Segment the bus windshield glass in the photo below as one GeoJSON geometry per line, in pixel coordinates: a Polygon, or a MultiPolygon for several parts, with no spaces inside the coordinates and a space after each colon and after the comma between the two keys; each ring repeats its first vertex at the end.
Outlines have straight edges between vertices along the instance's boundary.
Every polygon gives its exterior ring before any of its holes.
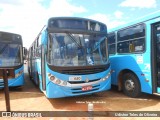
{"type": "Polygon", "coordinates": [[[50,40],[48,44],[48,60],[49,64],[56,66],[87,66],[102,65],[107,64],[108,58],[107,49],[106,38],[104,34],[96,35],[98,34],[89,34],[91,35],[84,34],[80,34],[62,33],[50,33],[50,37],[49,35],[50,40]]]}
{"type": "Polygon", "coordinates": [[[5,43],[7,42],[0,41],[0,67],[12,66],[16,66],[21,64],[22,63],[21,61],[20,48],[23,47],[19,44],[13,43],[5,43]]]}

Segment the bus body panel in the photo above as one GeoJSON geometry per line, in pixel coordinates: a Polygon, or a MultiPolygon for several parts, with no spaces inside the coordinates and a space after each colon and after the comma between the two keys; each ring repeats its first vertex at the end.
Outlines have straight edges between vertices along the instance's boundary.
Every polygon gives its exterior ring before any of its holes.
{"type": "MultiPolygon", "coordinates": [[[[23,86],[24,84],[24,66],[23,66],[20,68],[15,70],[15,78],[8,78],[8,86],[10,87],[23,86]]],[[[0,81],[3,81],[3,79],[0,79],[0,81]]],[[[5,86],[1,86],[1,88],[3,87],[5,86]]]]}
{"type": "MultiPolygon", "coordinates": [[[[120,80],[119,79],[120,73],[125,70],[128,70],[135,74],[140,82],[141,90],[141,92],[143,92],[151,94],[156,93],[160,93],[160,87],[157,83],[159,79],[158,80],[157,74],[159,73],[153,73],[158,71],[156,70],[160,68],[156,68],[158,63],[155,63],[156,59],[159,55],[156,53],[158,48],[157,49],[157,45],[156,40],[159,39],[155,37],[155,31],[153,28],[156,24],[160,24],[160,12],[157,12],[150,15],[143,17],[132,22],[117,28],[112,29],[109,34],[112,33],[110,34],[114,33],[115,35],[115,48],[114,48],[116,53],[114,54],[110,54],[111,69],[115,71],[112,75],[112,84],[115,85],[119,85],[120,80]],[[125,54],[123,53],[117,53],[118,51],[118,43],[124,41],[121,39],[120,41],[118,38],[118,32],[132,28],[142,24],[145,26],[145,32],[144,41],[145,49],[139,53],[129,52],[125,54]]],[[[125,37],[124,42],[128,40],[129,42],[135,39],[141,39],[136,37],[132,38],[126,38],[125,37]]],[[[129,33],[131,34],[134,32],[132,31],[129,33]]],[[[157,28],[157,33],[159,29],[160,28],[157,28]]]]}
{"type": "MultiPolygon", "coordinates": [[[[99,90],[95,90],[93,88],[93,91],[82,92],[81,90],[80,91],[76,91],[77,93],[78,94],[74,93],[74,95],[70,89],[69,87],[67,92],[66,88],[67,89],[68,88],[64,87],[59,87],[59,86],[52,83],[49,83],[47,86],[47,95],[46,93],[47,98],[57,98],[64,97],[69,96],[67,97],[71,96],[69,97],[74,96],[78,96],[83,95],[92,94],[94,90],[94,92],[94,93],[97,92],[101,92],[107,90],[109,90],[111,85],[110,82],[110,80],[109,80],[104,84],[102,85],[104,86],[99,86],[103,88],[98,89],[100,87],[97,87],[97,88],[93,86],[95,89],[97,89],[99,90]]],[[[76,89],[80,89],[82,88],[80,87],[76,89]]]]}
{"type": "MultiPolygon", "coordinates": [[[[18,80],[17,81],[17,85],[19,86],[24,85],[25,81],[24,83],[24,64],[22,67],[16,70],[15,71],[15,75],[21,72],[22,74],[17,77],[16,79],[20,79],[18,80]],[[19,84],[18,82],[19,80],[19,84]]],[[[13,85],[16,86],[16,84],[13,85]]]]}
{"type": "Polygon", "coordinates": [[[24,85],[24,72],[23,74],[18,77],[19,78],[13,79],[9,79],[8,83],[9,87],[22,86],[24,85]]]}
{"type": "Polygon", "coordinates": [[[150,72],[146,71],[144,64],[137,64],[136,57],[140,55],[135,56],[137,55],[130,56],[128,55],[118,55],[120,56],[115,57],[117,56],[112,57],[112,56],[110,57],[111,67],[114,72],[112,74],[112,84],[114,85],[118,85],[118,81],[116,80],[120,79],[117,77],[119,77],[121,72],[125,70],[128,70],[134,73],[139,79],[141,84],[141,88],[142,92],[151,93],[152,93],[151,84],[152,84],[150,72]]]}
{"type": "Polygon", "coordinates": [[[93,81],[96,80],[100,80],[100,79],[105,77],[109,73],[110,73],[110,69],[101,73],[97,73],[92,75],[88,74],[89,75],[72,75],[62,74],[55,72],[54,72],[47,67],[46,70],[46,72],[51,74],[55,76],[56,76],[57,79],[59,79],[63,81],[69,82],[69,77],[77,76],[81,76],[82,80],[80,82],[84,81],[84,84],[86,79],[87,79],[91,82],[87,84],[89,85],[84,85],[83,83],[79,83],[77,86],[73,86],[75,85],[73,84],[72,83],[73,87],[66,86],[62,86],[55,84],[50,80],[48,79],[50,78],[46,77],[46,83],[47,89],[46,96],[49,98],[55,98],[69,96],[77,96],[79,95],[90,94],[94,92],[92,91],[97,92],[103,91],[105,90],[109,90],[111,87],[111,77],[109,74],[109,76],[105,81],[96,83],[94,84],[91,83],[92,79],[93,81]],[[92,89],[88,91],[82,91],[82,87],[85,86],[90,86],[91,84],[92,88],[92,89]]]}

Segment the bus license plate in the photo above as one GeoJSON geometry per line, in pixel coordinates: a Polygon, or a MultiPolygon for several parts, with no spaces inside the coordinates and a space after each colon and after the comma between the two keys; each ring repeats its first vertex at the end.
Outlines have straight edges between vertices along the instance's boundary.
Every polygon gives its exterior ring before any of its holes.
{"type": "Polygon", "coordinates": [[[92,86],[84,86],[83,88],[82,86],[82,91],[87,91],[92,90],[92,86]]]}
{"type": "Polygon", "coordinates": [[[81,81],[82,80],[81,76],[70,76],[69,79],[69,81],[81,81]]]}

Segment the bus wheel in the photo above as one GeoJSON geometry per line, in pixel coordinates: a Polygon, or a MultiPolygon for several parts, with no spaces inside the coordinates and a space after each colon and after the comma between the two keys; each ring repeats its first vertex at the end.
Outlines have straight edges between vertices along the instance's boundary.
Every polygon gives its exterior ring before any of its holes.
{"type": "Polygon", "coordinates": [[[141,93],[141,89],[140,84],[138,78],[134,75],[130,73],[128,73],[124,75],[123,78],[123,90],[124,94],[128,95],[127,96],[135,98],[135,97],[139,97],[141,93]]]}
{"type": "Polygon", "coordinates": [[[11,90],[15,90],[18,89],[19,90],[23,88],[23,84],[22,86],[14,86],[10,87],[11,90]]]}

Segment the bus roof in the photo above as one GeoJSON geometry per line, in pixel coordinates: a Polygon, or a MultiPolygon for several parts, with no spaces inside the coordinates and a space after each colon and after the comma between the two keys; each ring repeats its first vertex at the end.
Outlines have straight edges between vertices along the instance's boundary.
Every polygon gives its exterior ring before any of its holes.
{"type": "Polygon", "coordinates": [[[8,34],[17,35],[22,36],[19,34],[9,32],[1,31],[0,30],[0,35],[1,33],[4,34],[8,34]]]}
{"type": "Polygon", "coordinates": [[[3,41],[7,42],[6,41],[10,42],[15,41],[13,42],[17,41],[18,43],[18,40],[21,44],[22,42],[22,36],[18,34],[8,32],[0,31],[0,39],[1,43],[3,41]]]}
{"type": "Polygon", "coordinates": [[[156,18],[159,19],[160,22],[160,10],[158,11],[157,11],[153,13],[143,16],[134,20],[122,25],[108,30],[108,32],[111,32],[122,29],[126,27],[132,26],[138,24],[145,22],[149,20],[156,19],[156,18]]]}

